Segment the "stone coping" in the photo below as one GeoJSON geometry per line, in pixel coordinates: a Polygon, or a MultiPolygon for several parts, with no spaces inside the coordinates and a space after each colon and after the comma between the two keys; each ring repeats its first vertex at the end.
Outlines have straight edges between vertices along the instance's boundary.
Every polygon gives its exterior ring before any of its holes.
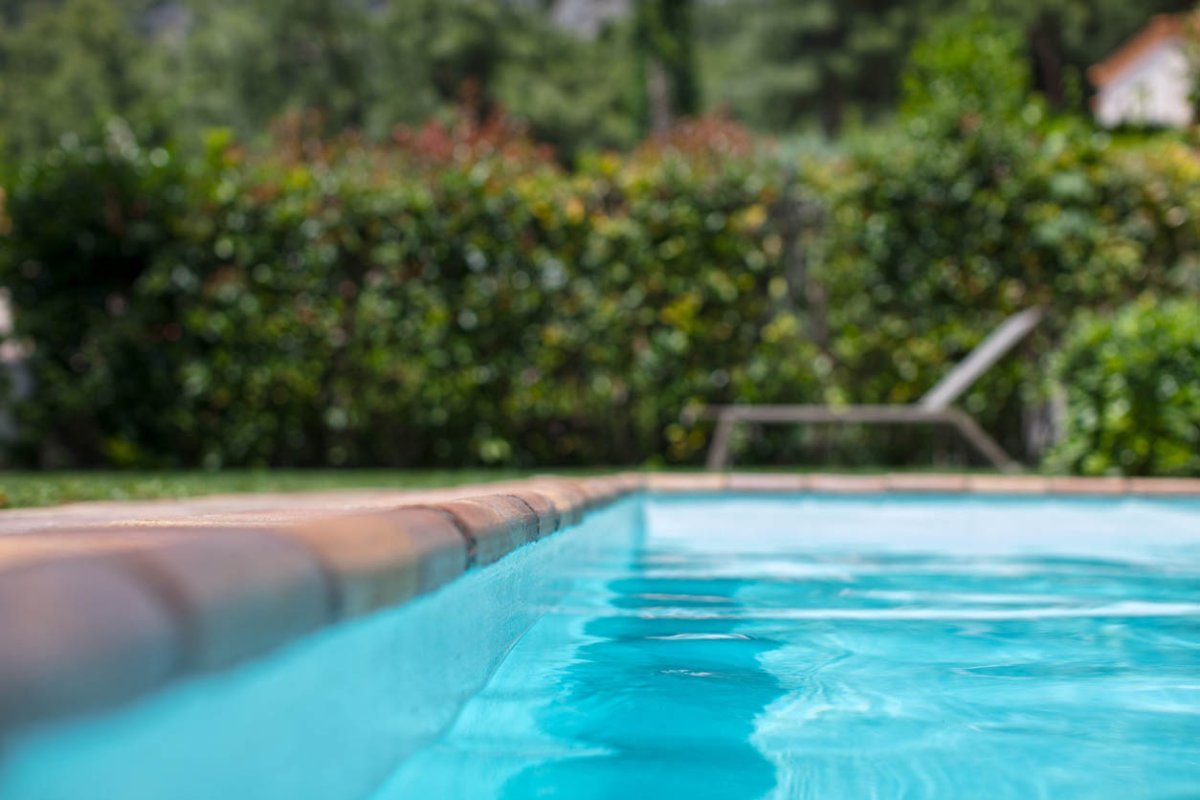
{"type": "Polygon", "coordinates": [[[578,522],[589,511],[641,490],[665,494],[714,492],[929,493],[1200,497],[1200,480],[929,474],[866,475],[735,473],[620,474],[576,479],[551,477],[421,492],[344,492],[211,498],[171,503],[100,503],[0,514],[0,734],[31,723],[122,704],[186,676],[224,669],[259,656],[322,627],[399,604],[451,582],[470,569],[493,563],[516,549],[578,522]]]}

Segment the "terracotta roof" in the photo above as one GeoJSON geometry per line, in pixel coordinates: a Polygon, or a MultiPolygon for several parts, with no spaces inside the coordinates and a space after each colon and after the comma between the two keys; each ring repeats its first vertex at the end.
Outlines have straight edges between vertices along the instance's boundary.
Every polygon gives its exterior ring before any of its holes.
{"type": "Polygon", "coordinates": [[[1146,26],[1117,50],[1107,59],[1089,68],[1087,74],[1091,83],[1098,88],[1103,87],[1133,65],[1155,47],[1167,40],[1184,35],[1190,27],[1194,32],[1196,25],[1190,12],[1172,14],[1162,14],[1154,16],[1146,26]]]}

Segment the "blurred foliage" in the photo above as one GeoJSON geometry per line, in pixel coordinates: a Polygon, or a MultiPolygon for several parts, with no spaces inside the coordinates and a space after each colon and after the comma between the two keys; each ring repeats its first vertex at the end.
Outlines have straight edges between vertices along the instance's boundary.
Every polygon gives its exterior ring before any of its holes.
{"type": "Polygon", "coordinates": [[[1196,7],[1194,0],[1144,0],[1134,3],[1121,0],[984,0],[966,0],[1019,28],[1024,33],[1026,62],[1036,88],[1047,97],[1054,108],[1087,113],[1083,83],[1087,68],[1105,59],[1143,27],[1156,14],[1188,11],[1196,7]]]}
{"type": "MultiPolygon", "coordinates": [[[[1157,13],[1189,10],[1195,0],[1039,0],[767,0],[703,4],[698,17],[701,86],[707,107],[730,108],[741,120],[758,129],[782,132],[818,125],[829,135],[861,121],[890,117],[901,94],[900,77],[912,46],[940,20],[973,11],[1009,23],[1019,39],[1016,67],[1059,108],[1086,112],[1084,74],[1088,67],[1104,59],[1157,13]]],[[[962,39],[960,49],[970,50],[972,39],[962,39]]]]}
{"type": "Polygon", "coordinates": [[[581,146],[626,146],[635,138],[624,80],[629,80],[628,70],[612,69],[617,61],[610,38],[595,42],[582,41],[554,28],[544,16],[525,6],[481,0],[408,0],[390,4],[336,0],[210,0],[193,4],[189,34],[174,48],[157,48],[175,65],[163,75],[172,83],[158,93],[174,97],[188,126],[230,125],[244,136],[263,132],[279,115],[300,110],[319,109],[326,134],[358,128],[374,139],[387,138],[394,124],[422,122],[434,116],[446,117],[467,94],[483,115],[499,102],[532,124],[537,137],[561,147],[568,158],[581,146]]]}
{"type": "MultiPolygon", "coordinates": [[[[1022,414],[1037,406],[1040,365],[1070,308],[1116,305],[1142,292],[1195,293],[1200,231],[1200,166],[1192,150],[1169,140],[1119,147],[1063,123],[1034,125],[1024,112],[986,126],[970,115],[934,138],[935,126],[919,116],[888,136],[862,139],[849,157],[788,170],[737,126],[716,119],[688,123],[626,155],[587,155],[568,173],[519,126],[495,116],[401,130],[386,148],[320,136],[320,124],[293,117],[268,151],[242,149],[226,134],[211,137],[205,157],[186,161],[159,149],[145,151],[111,131],[106,146],[63,148],[23,168],[6,203],[11,230],[0,251],[0,279],[18,298],[17,336],[33,339],[37,395],[19,408],[24,462],[54,465],[105,463],[128,466],[521,465],[696,461],[707,431],[681,423],[680,412],[704,402],[912,402],[1011,312],[1037,304],[1057,311],[1022,358],[1009,359],[982,379],[963,403],[1016,453],[1027,453],[1022,414]]],[[[749,443],[756,458],[777,457],[782,438],[749,443]]]]}
{"type": "Polygon", "coordinates": [[[642,86],[637,62],[627,54],[628,25],[605,29],[595,40],[585,41],[552,28],[545,20],[535,16],[522,27],[523,34],[511,45],[511,60],[500,70],[494,83],[494,101],[508,113],[526,122],[533,137],[554,147],[559,160],[571,164],[582,151],[601,149],[626,150],[638,141],[643,130],[642,86]]]}
{"type": "MultiPolygon", "coordinates": [[[[1108,310],[1139,297],[1196,296],[1200,289],[1200,160],[1182,135],[1116,139],[1053,110],[1031,92],[1022,32],[972,8],[939,16],[902,72],[901,113],[894,124],[848,139],[841,149],[781,155],[732,122],[713,117],[683,122],[618,156],[578,144],[633,139],[637,102],[615,87],[586,92],[575,75],[527,84],[513,65],[550,74],[583,51],[599,65],[616,39],[562,40],[548,48],[491,28],[533,10],[461,0],[389,8],[309,0],[308,12],[292,15],[213,4],[206,13],[238,17],[250,37],[230,52],[246,59],[244,97],[215,93],[232,128],[209,130],[202,145],[155,135],[143,143],[117,121],[97,135],[63,138],[7,170],[0,222],[0,283],[14,293],[17,338],[34,346],[29,361],[38,392],[19,407],[18,461],[35,465],[205,466],[527,466],[698,460],[708,431],[681,421],[681,412],[710,402],[913,402],[1013,311],[1040,305],[1051,315],[1020,353],[989,371],[961,402],[1014,454],[1036,458],[1046,443],[1033,435],[1050,404],[1040,375],[1076,309],[1108,310]],[[404,53],[430,71],[408,94],[347,88],[409,74],[364,67],[352,54],[376,57],[375,37],[414,37],[404,53]],[[342,15],[382,14],[361,40],[335,37],[342,15]],[[585,95],[600,106],[626,109],[628,124],[589,125],[607,114],[571,106],[585,95]],[[324,19],[333,26],[316,56],[304,44],[324,19]],[[544,109],[507,117],[502,105],[544,109]],[[270,50],[260,24],[286,44],[270,50]],[[318,113],[299,109],[335,96],[318,113]],[[252,135],[269,118],[271,134],[252,135]]],[[[937,442],[846,434],[781,433],[746,443],[755,459],[774,459],[816,445],[850,460],[912,460],[937,442]]],[[[191,35],[177,41],[175,72],[185,82],[201,56],[221,63],[221,38],[198,11],[191,35]]],[[[205,113],[200,103],[176,111],[198,140],[205,113]]]]}
{"type": "Polygon", "coordinates": [[[654,122],[725,107],[753,129],[789,133],[819,125],[832,134],[860,120],[888,118],[896,107],[906,54],[932,23],[963,9],[984,8],[1013,25],[1021,41],[1018,66],[1057,107],[1085,111],[1084,71],[1138,30],[1153,13],[1185,10],[1193,0],[1043,0],[743,0],[736,2],[641,0],[589,37],[554,24],[555,1],[513,0],[0,0],[0,157],[25,157],[56,146],[64,135],[90,140],[112,115],[123,117],[149,146],[171,141],[198,150],[204,129],[229,126],[242,141],[261,143],[272,121],[292,111],[320,110],[327,135],[358,129],[374,141],[386,140],[393,126],[449,117],[467,91],[485,115],[500,104],[529,125],[534,136],[555,146],[566,164],[588,148],[630,148],[654,122]]]}
{"type": "Polygon", "coordinates": [[[1037,101],[1031,94],[1031,78],[1021,58],[1023,42],[1020,28],[1010,22],[997,21],[981,3],[973,7],[940,19],[914,47],[902,73],[900,111],[904,117],[920,121],[920,125],[958,126],[964,117],[986,118],[993,121],[1011,121],[1037,101]]]}
{"type": "Polygon", "coordinates": [[[0,11],[0,156],[17,154],[31,155],[48,146],[57,145],[63,136],[92,137],[110,116],[120,116],[136,124],[144,133],[162,133],[160,111],[146,90],[149,72],[142,60],[146,44],[138,34],[134,21],[146,4],[117,4],[107,0],[65,0],[61,2],[27,2],[6,4],[0,11]]]}
{"type": "Polygon", "coordinates": [[[1111,306],[1146,292],[1195,292],[1200,250],[1200,161],[1190,147],[1168,138],[1121,146],[1077,120],[1047,117],[1044,105],[1024,91],[1021,75],[1013,66],[1019,44],[1011,30],[970,13],[943,19],[917,50],[907,78],[906,115],[900,125],[855,140],[848,158],[818,173],[831,210],[818,280],[823,289],[823,327],[837,334],[821,345],[834,367],[835,401],[911,403],[1009,314],[1036,305],[1052,313],[1022,352],[989,371],[961,401],[1012,452],[1036,455],[1039,446],[1028,438],[1046,398],[1032,396],[1045,355],[1075,308],[1111,306]],[[974,60],[963,49],[965,39],[974,43],[974,60]]]}
{"type": "MultiPolygon", "coordinates": [[[[149,55],[163,63],[151,92],[173,108],[183,128],[227,125],[245,133],[262,131],[279,115],[294,107],[319,108],[334,130],[347,126],[362,127],[381,89],[377,82],[395,74],[394,64],[376,64],[373,39],[390,29],[390,18],[372,29],[368,3],[357,0],[291,0],[281,3],[258,0],[209,0],[174,5],[179,17],[164,21],[165,29],[147,44],[149,55]]],[[[423,115],[433,110],[427,80],[414,82],[416,89],[397,94],[406,105],[397,111],[423,115]]]]}
{"type": "Polygon", "coordinates": [[[1055,360],[1053,374],[1065,394],[1066,426],[1063,437],[1049,456],[1048,463],[1058,469],[1090,475],[1133,475],[1200,476],[1200,303],[1196,300],[1158,300],[1148,295],[1112,314],[1083,313],[1072,328],[1061,353],[1055,360]]]}
{"type": "MultiPolygon", "coordinates": [[[[7,205],[13,234],[4,241],[3,281],[20,289],[18,334],[36,339],[37,398],[20,408],[27,458],[44,463],[111,463],[125,465],[508,464],[625,462],[667,453],[686,458],[702,442],[677,424],[680,409],[696,396],[777,398],[796,387],[790,373],[773,369],[783,343],[797,336],[780,315],[769,257],[759,236],[776,193],[744,132],[718,121],[691,124],[624,159],[597,155],[568,175],[517,130],[495,118],[476,124],[468,114],[453,127],[433,125],[404,133],[386,149],[320,139],[300,120],[265,155],[244,151],[220,136],[169,192],[186,194],[187,214],[160,218],[153,235],[170,238],[146,269],[130,270],[95,292],[94,314],[67,330],[53,330],[61,314],[40,303],[43,291],[67,304],[84,300],[67,287],[30,281],[22,267],[63,235],[46,230],[45,203],[71,204],[58,189],[77,181],[80,165],[95,170],[87,182],[108,193],[114,176],[141,175],[142,153],[109,147],[59,152],[24,169],[7,205]]],[[[53,259],[108,276],[107,262],[81,249],[53,259]]],[[[155,174],[146,173],[141,201],[146,208],[169,209],[155,174]]],[[[90,196],[82,205],[53,224],[94,213],[90,196]]],[[[104,246],[126,246],[114,229],[104,246]]]]}
{"type": "Polygon", "coordinates": [[[747,3],[713,4],[702,28],[712,58],[706,60],[706,94],[714,105],[726,106],[753,125],[771,130],[787,130],[817,121],[828,135],[837,133],[851,114],[876,114],[895,105],[896,78],[914,38],[935,3],[930,0],[912,0],[902,3],[880,0],[757,0],[747,3]]]}
{"type": "Polygon", "coordinates": [[[526,121],[538,137],[560,148],[560,157],[569,161],[584,147],[628,147],[638,138],[637,69],[630,47],[632,23],[612,26],[592,41],[557,28],[537,4],[483,0],[408,0],[386,3],[363,0],[170,0],[31,0],[0,5],[0,155],[23,158],[56,146],[65,134],[88,140],[114,115],[126,119],[149,145],[170,140],[198,150],[204,129],[229,126],[245,141],[259,142],[276,118],[297,111],[319,110],[326,135],[358,129],[374,140],[387,139],[394,125],[420,123],[432,117],[451,118],[466,93],[484,115],[498,103],[526,121]]]}
{"type": "Polygon", "coordinates": [[[175,240],[186,201],[185,180],[178,161],[165,148],[142,149],[125,126],[113,121],[100,144],[67,143],[23,164],[10,183],[0,230],[12,229],[1,241],[3,280],[16,312],[18,333],[37,348],[27,362],[38,395],[22,409],[23,422],[33,435],[19,459],[37,459],[39,448],[52,461],[65,457],[85,465],[107,460],[103,437],[123,429],[132,413],[160,426],[158,392],[170,394],[174,386],[164,382],[162,356],[149,349],[144,360],[103,356],[123,378],[110,382],[107,374],[92,369],[92,360],[112,333],[107,329],[132,311],[134,284],[175,240]],[[54,398],[50,404],[38,403],[39,398],[54,398]],[[45,431],[55,434],[39,441],[45,431]]]}
{"type": "Polygon", "coordinates": [[[642,0],[633,5],[634,43],[637,59],[640,117],[643,131],[664,132],[678,117],[695,115],[701,107],[695,69],[695,48],[692,0],[642,0]]]}

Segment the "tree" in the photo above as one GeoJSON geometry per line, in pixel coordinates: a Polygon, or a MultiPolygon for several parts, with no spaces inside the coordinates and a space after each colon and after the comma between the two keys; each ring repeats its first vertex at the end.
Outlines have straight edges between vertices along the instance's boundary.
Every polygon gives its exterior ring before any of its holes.
{"type": "Polygon", "coordinates": [[[699,92],[695,75],[691,0],[639,0],[636,6],[634,42],[637,54],[643,110],[642,114],[644,128],[661,133],[678,117],[696,113],[699,105],[699,92]]]}
{"type": "Polygon", "coordinates": [[[161,81],[175,89],[170,92],[161,86],[161,94],[171,96],[172,116],[191,130],[212,126],[229,126],[245,134],[264,131],[270,122],[291,109],[320,109],[331,129],[363,126],[372,102],[368,78],[372,29],[367,0],[289,0],[285,3],[262,0],[194,0],[187,6],[190,18],[186,36],[175,42],[160,42],[158,55],[165,67],[158,70],[161,81]]]}
{"type": "Polygon", "coordinates": [[[627,145],[632,137],[631,109],[622,84],[628,53],[619,47],[620,33],[585,42],[553,27],[544,11],[524,3],[483,0],[398,0],[384,4],[360,0],[193,0],[188,37],[177,43],[163,42],[157,51],[167,66],[156,71],[175,86],[173,116],[189,131],[228,125],[246,139],[261,133],[278,117],[293,110],[319,110],[326,132],[360,130],[374,138],[386,138],[397,124],[417,124],[468,105],[481,118],[502,105],[528,121],[535,135],[556,145],[569,156],[582,145],[627,145]]]}
{"type": "Polygon", "coordinates": [[[479,0],[411,0],[391,3],[379,20],[381,38],[376,44],[377,69],[372,72],[379,104],[376,114],[390,121],[418,122],[441,109],[460,103],[465,88],[469,88],[480,115],[489,113],[495,101],[495,87],[502,67],[512,52],[524,15],[510,5],[479,0]]]}
{"type": "Polygon", "coordinates": [[[976,2],[964,10],[947,14],[933,24],[914,46],[902,76],[901,112],[908,118],[922,120],[925,131],[943,134],[963,128],[973,129],[981,125],[992,126],[1017,120],[1034,100],[1029,72],[1022,60],[1022,31],[1017,25],[996,19],[983,3],[976,2]]]}
{"type": "Polygon", "coordinates": [[[152,103],[148,103],[145,74],[140,70],[146,46],[126,16],[113,3],[102,0],[66,0],[62,3],[44,2],[7,7],[0,26],[0,147],[10,158],[32,154],[58,142],[66,134],[85,139],[95,134],[109,116],[123,116],[138,120],[141,128],[157,129],[152,103]]]}
{"type": "Polygon", "coordinates": [[[1078,79],[1089,66],[1103,60],[1126,39],[1138,31],[1154,14],[1184,11],[1194,6],[1193,0],[1142,0],[1136,4],[1123,0],[1042,0],[1034,4],[1023,0],[993,0],[992,9],[997,16],[1018,25],[1025,31],[1029,61],[1036,87],[1056,108],[1065,108],[1071,100],[1068,82],[1078,79]]]}
{"type": "Polygon", "coordinates": [[[628,21],[610,26],[591,41],[554,28],[547,19],[532,15],[513,38],[495,83],[494,94],[499,103],[515,116],[528,123],[532,136],[555,147],[562,161],[570,162],[581,149],[598,148],[625,149],[638,139],[643,109],[638,106],[641,93],[632,91],[640,74],[630,56],[631,26],[628,21]]]}
{"type": "Polygon", "coordinates": [[[899,4],[890,0],[756,0],[750,3],[711,5],[705,27],[706,41],[717,52],[709,63],[708,81],[715,103],[726,104],[752,124],[774,130],[789,130],[815,119],[829,136],[838,133],[851,110],[869,115],[890,110],[899,92],[896,78],[917,30],[926,14],[951,0],[913,0],[899,4]]]}
{"type": "Polygon", "coordinates": [[[727,105],[753,126],[772,130],[791,131],[816,119],[830,136],[839,131],[848,115],[879,116],[891,112],[899,96],[899,78],[911,46],[930,25],[955,12],[974,8],[1016,26],[1024,38],[1024,58],[1035,87],[1058,107],[1085,100],[1083,91],[1071,92],[1071,82],[1141,28],[1153,14],[1186,10],[1194,0],[1145,0],[1139,4],[1121,0],[985,0],[881,0],[748,0],[738,3],[710,2],[700,16],[705,92],[714,105],[727,105]]]}

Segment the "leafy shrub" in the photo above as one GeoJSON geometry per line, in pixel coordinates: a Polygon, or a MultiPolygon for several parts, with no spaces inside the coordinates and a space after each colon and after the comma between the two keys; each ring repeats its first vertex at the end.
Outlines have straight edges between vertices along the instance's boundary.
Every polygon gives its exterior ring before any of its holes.
{"type": "Polygon", "coordinates": [[[1062,439],[1048,457],[1049,466],[1090,475],[1200,475],[1200,302],[1193,300],[1158,301],[1147,296],[1109,315],[1086,313],[1079,318],[1055,360],[1053,374],[1065,392],[1065,423],[1062,439]]]}
{"type": "Polygon", "coordinates": [[[1078,120],[1046,118],[1044,107],[1029,95],[1019,64],[1020,37],[975,13],[943,21],[917,50],[907,81],[906,116],[898,126],[857,139],[845,160],[817,169],[818,191],[830,208],[823,254],[815,268],[826,295],[824,307],[811,309],[835,335],[819,345],[832,361],[832,383],[848,402],[913,402],[1009,314],[1035,305],[1051,312],[1022,353],[990,369],[961,402],[1013,453],[1037,457],[1028,435],[1033,411],[1045,398],[1034,397],[1043,357],[1076,307],[1112,307],[1146,292],[1195,291],[1200,237],[1200,161],[1192,149],[1167,137],[1125,146],[1078,120]]]}
{"type": "Polygon", "coordinates": [[[1028,65],[1023,57],[1025,37],[1019,25],[997,19],[985,4],[972,0],[965,7],[935,19],[924,37],[916,42],[902,77],[903,96],[901,110],[907,118],[921,121],[921,127],[959,125],[965,119],[1007,120],[1019,117],[1033,101],[1028,65]]]}
{"type": "MultiPolygon", "coordinates": [[[[77,342],[44,348],[46,356],[75,358],[73,381],[43,384],[23,417],[29,444],[55,437],[63,461],[158,465],[574,463],[644,460],[662,453],[686,459],[704,442],[678,424],[681,409],[699,397],[731,399],[740,387],[767,398],[794,387],[804,360],[777,374],[794,378],[783,385],[772,368],[773,352],[795,333],[780,305],[776,276],[760,235],[776,191],[740,138],[723,126],[693,129],[634,158],[597,157],[569,175],[515,131],[496,121],[402,132],[394,148],[315,140],[298,120],[270,154],[253,155],[220,138],[174,187],[186,197],[187,214],[160,227],[153,259],[128,275],[122,313],[85,320],[77,342]],[[66,408],[83,435],[58,436],[66,408]]],[[[7,265],[20,248],[42,247],[38,220],[15,203],[7,265]]],[[[19,334],[38,339],[55,324],[36,304],[19,303],[19,334]]],[[[15,197],[34,197],[42,184],[64,185],[68,177],[49,163],[33,185],[21,179],[15,197]]],[[[99,274],[107,262],[80,256],[79,270],[99,274]]],[[[71,287],[59,286],[61,303],[81,302],[71,287]]],[[[17,268],[6,273],[12,286],[25,280],[17,268]]]]}
{"type": "Polygon", "coordinates": [[[9,289],[17,315],[17,335],[35,345],[27,365],[39,393],[20,409],[20,426],[26,433],[18,458],[54,463],[65,458],[84,464],[108,460],[102,432],[118,430],[132,417],[155,421],[161,408],[157,392],[167,389],[158,379],[156,359],[109,364],[120,380],[93,370],[100,338],[110,326],[120,326],[127,315],[137,313],[133,289],[157,257],[177,236],[176,226],[186,204],[181,164],[165,150],[140,148],[123,125],[113,123],[100,143],[88,145],[69,142],[41,157],[23,164],[11,179],[1,214],[9,234],[0,239],[0,282],[9,289]]]}
{"type": "MultiPolygon", "coordinates": [[[[708,402],[912,402],[1009,313],[1035,304],[1059,310],[1030,347],[1035,358],[1010,359],[986,375],[963,403],[1015,452],[1023,452],[1022,414],[1036,400],[1037,354],[1048,352],[1067,308],[1115,306],[1143,293],[1195,293],[1200,234],[1200,164],[1188,148],[1165,139],[1129,147],[1060,123],[1049,126],[1021,114],[988,126],[966,117],[932,135],[909,126],[859,141],[847,156],[800,166],[782,164],[737,127],[715,119],[691,123],[626,155],[588,155],[570,173],[502,118],[401,130],[386,148],[317,137],[302,117],[290,120],[269,152],[248,151],[218,134],[202,158],[141,149],[120,136],[99,147],[67,147],[17,171],[9,183],[7,234],[0,236],[0,279],[15,297],[17,336],[33,341],[37,394],[18,409],[23,437],[16,455],[27,463],[167,466],[568,464],[698,460],[708,431],[681,423],[681,411],[708,402]]],[[[774,459],[792,445],[792,434],[774,432],[751,442],[753,458],[774,459]]],[[[885,456],[913,460],[910,440],[896,442],[885,456]]]]}

